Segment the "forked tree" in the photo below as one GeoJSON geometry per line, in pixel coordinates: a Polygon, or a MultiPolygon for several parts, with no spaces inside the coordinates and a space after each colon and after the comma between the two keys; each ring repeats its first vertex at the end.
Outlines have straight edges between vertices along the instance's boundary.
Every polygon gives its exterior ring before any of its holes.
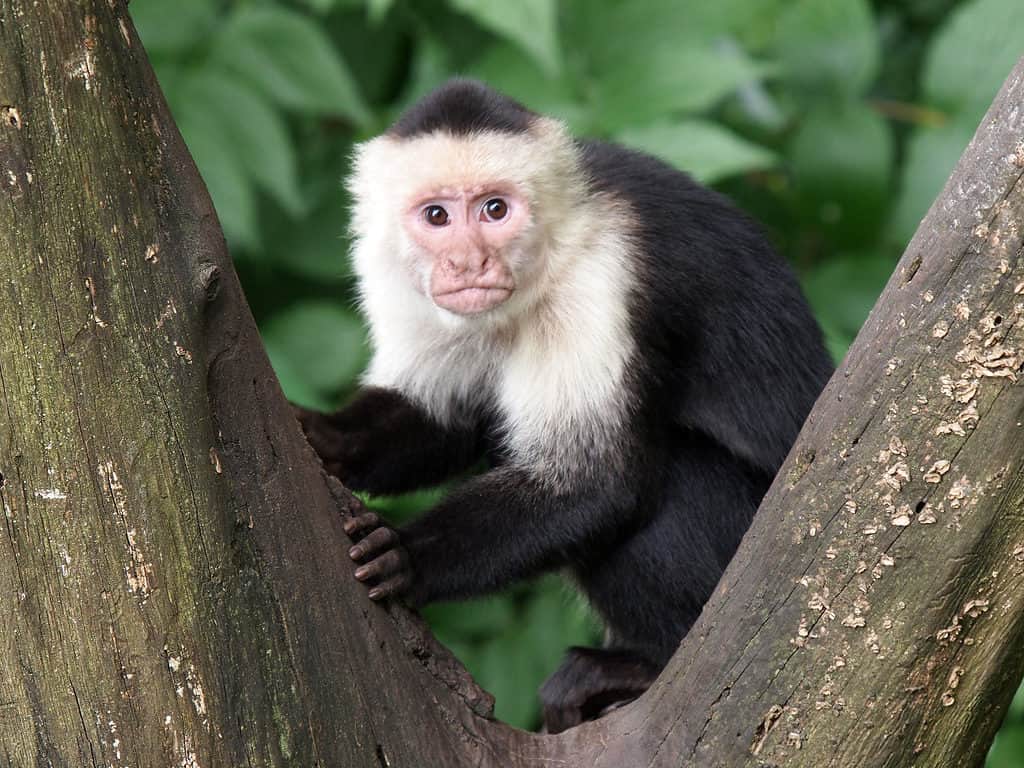
{"type": "Polygon", "coordinates": [[[518,731],[490,718],[491,701],[416,617],[401,607],[372,605],[352,575],[340,522],[359,502],[323,472],[304,440],[268,364],[205,189],[168,113],[123,0],[0,0],[0,648],[0,763],[13,766],[504,766],[955,766],[980,764],[1023,672],[1024,625],[1024,62],[1011,74],[945,188],[927,215],[856,342],[822,395],[713,598],[653,689],[632,705],[554,737],[518,731]]]}

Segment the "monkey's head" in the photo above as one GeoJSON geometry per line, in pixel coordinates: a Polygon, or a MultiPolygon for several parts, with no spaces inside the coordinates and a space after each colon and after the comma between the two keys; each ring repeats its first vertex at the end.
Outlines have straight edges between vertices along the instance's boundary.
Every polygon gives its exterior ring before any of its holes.
{"type": "Polygon", "coordinates": [[[415,302],[447,323],[502,322],[531,306],[557,266],[555,262],[560,223],[573,215],[573,202],[583,197],[575,145],[562,123],[542,116],[474,81],[455,80],[440,88],[406,111],[386,133],[357,147],[350,187],[353,198],[354,261],[365,295],[388,295],[391,301],[415,302]]]}

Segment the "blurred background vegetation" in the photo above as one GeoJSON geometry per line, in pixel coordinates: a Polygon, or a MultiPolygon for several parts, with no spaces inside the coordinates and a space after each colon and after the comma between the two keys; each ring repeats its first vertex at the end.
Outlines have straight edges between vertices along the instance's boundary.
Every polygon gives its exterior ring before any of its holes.
{"type": "MultiPolygon", "coordinates": [[[[777,246],[797,268],[837,360],[844,354],[924,213],[933,201],[1002,81],[1024,51],[1023,0],[634,0],[228,0],[133,0],[131,10],[179,126],[212,194],[248,297],[277,373],[290,399],[327,410],[345,400],[368,356],[365,334],[352,302],[353,284],[346,254],[346,200],[342,185],[353,143],[382,131],[401,109],[452,74],[477,75],[533,108],[565,119],[578,134],[605,137],[651,152],[728,194],[763,223],[777,246]]],[[[497,699],[497,716],[521,727],[537,725],[535,688],[557,665],[566,644],[596,642],[597,629],[578,599],[554,578],[485,600],[428,609],[435,630],[497,699]]],[[[1024,766],[1024,699],[1019,695],[989,758],[992,767],[1024,766]]],[[[435,492],[373,502],[397,520],[408,516],[437,496],[435,492]]]]}

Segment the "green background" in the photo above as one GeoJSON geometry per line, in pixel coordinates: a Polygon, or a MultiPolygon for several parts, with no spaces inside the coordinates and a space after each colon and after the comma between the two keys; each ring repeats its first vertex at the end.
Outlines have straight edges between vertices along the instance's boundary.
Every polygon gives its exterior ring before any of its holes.
{"type": "MultiPolygon", "coordinates": [[[[353,283],[347,259],[345,177],[353,144],[382,131],[405,105],[455,73],[478,76],[541,111],[563,118],[578,134],[605,137],[649,151],[730,195],[765,225],[773,241],[795,266],[838,360],[859,329],[920,219],[937,194],[1002,81],[1024,51],[1023,0],[622,0],[614,3],[595,0],[133,0],[131,10],[180,128],[209,188],[276,371],[289,397],[306,405],[332,409],[350,394],[368,355],[364,330],[353,305],[353,283]]],[[[497,700],[498,717],[525,728],[537,725],[535,688],[557,665],[566,644],[595,642],[599,634],[584,605],[556,578],[484,600],[432,607],[426,612],[437,632],[497,700]]],[[[1024,697],[1019,695],[989,757],[989,766],[1024,766],[1024,697]]],[[[373,502],[397,520],[413,513],[437,495],[433,492],[373,502]]]]}

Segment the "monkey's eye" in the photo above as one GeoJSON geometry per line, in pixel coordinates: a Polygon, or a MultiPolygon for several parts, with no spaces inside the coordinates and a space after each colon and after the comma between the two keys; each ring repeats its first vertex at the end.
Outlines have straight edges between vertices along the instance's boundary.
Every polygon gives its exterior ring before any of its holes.
{"type": "Polygon", "coordinates": [[[424,209],[423,215],[426,222],[432,226],[439,227],[445,226],[449,221],[449,217],[447,212],[443,207],[436,205],[430,205],[424,209]]]}
{"type": "Polygon", "coordinates": [[[482,210],[483,218],[492,221],[497,221],[503,219],[508,213],[508,204],[502,198],[492,198],[485,203],[482,210]]]}

